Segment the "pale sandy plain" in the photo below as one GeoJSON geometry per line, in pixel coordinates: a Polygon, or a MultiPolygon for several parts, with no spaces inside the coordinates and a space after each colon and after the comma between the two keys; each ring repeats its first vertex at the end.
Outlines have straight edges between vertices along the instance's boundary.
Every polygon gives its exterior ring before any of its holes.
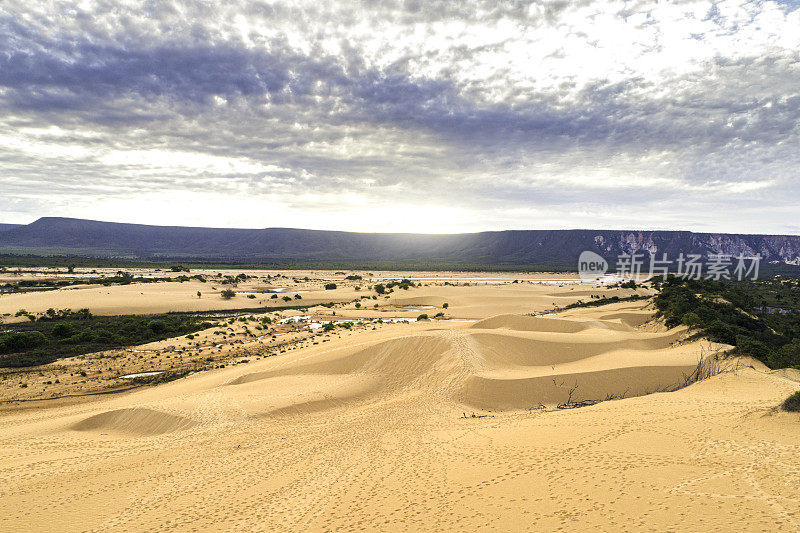
{"type": "MultiPolygon", "coordinates": [[[[124,269],[134,276],[171,277],[200,274],[208,277],[206,284],[195,280],[185,282],[134,284],[121,286],[83,285],[72,286],[53,291],[16,294],[0,294],[0,316],[7,323],[26,319],[13,316],[20,308],[32,313],[41,313],[49,308],[62,309],[90,308],[95,315],[163,313],[179,311],[230,310],[245,307],[271,306],[276,307],[287,305],[280,299],[271,299],[272,294],[258,291],[280,290],[279,296],[301,294],[304,306],[332,302],[347,302],[367,293],[366,286],[406,278],[420,284],[446,289],[445,283],[470,283],[476,291],[482,288],[487,294],[487,298],[472,297],[479,307],[471,316],[478,316],[491,311],[491,299],[503,304],[493,308],[501,313],[509,302],[507,298],[493,296],[486,289],[504,287],[515,280],[557,287],[559,280],[571,285],[578,281],[575,275],[561,274],[423,272],[412,273],[391,271],[352,272],[362,276],[363,280],[346,280],[343,273],[316,271],[235,270],[231,271],[209,270],[193,270],[189,273],[155,272],[143,269],[124,269]],[[231,286],[222,285],[215,277],[219,272],[225,275],[246,274],[252,278],[236,285],[235,290],[241,293],[239,298],[230,300],[220,299],[219,292],[231,286]],[[324,284],[334,281],[339,287],[335,290],[324,290],[324,284]],[[255,293],[252,299],[246,298],[247,293],[255,293]],[[357,292],[356,287],[365,289],[357,292]]],[[[58,274],[49,268],[17,275],[11,271],[0,273],[0,283],[40,279],[69,279],[75,277],[62,270],[58,274]]],[[[388,303],[412,304],[407,292],[400,291],[390,295],[388,303]]],[[[98,275],[113,275],[116,269],[97,269],[98,275]]],[[[76,276],[93,276],[88,269],[76,269],[76,276]]],[[[432,292],[418,297],[420,302],[438,296],[432,292]]],[[[519,300],[524,310],[529,307],[523,301],[526,295],[520,295],[519,300]]],[[[538,304],[547,291],[536,293],[538,304]]],[[[570,286],[573,291],[582,288],[570,286]]]]}
{"type": "Polygon", "coordinates": [[[11,531],[287,531],[453,531],[796,531],[800,529],[800,415],[781,412],[776,406],[800,386],[797,373],[769,370],[750,361],[725,361],[737,369],[668,393],[695,369],[699,357],[717,349],[706,342],[684,342],[684,329],[667,330],[651,319],[647,300],[538,316],[530,314],[613,289],[528,284],[458,287],[434,285],[404,291],[369,312],[344,302],[336,316],[401,312],[408,305],[437,307],[448,301],[447,318],[461,319],[392,324],[327,335],[325,341],[227,368],[197,373],[171,383],[71,402],[56,400],[4,404],[0,409],[0,529],[11,531]],[[573,400],[619,398],[577,409],[557,410],[573,388],[573,400]]]}

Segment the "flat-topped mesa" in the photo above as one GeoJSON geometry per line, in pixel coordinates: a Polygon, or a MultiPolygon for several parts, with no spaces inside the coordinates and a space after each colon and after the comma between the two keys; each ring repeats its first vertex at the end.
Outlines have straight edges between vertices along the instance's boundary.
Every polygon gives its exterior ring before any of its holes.
{"type": "Polygon", "coordinates": [[[66,218],[45,217],[27,225],[8,228],[0,233],[0,253],[21,253],[35,255],[71,255],[85,257],[123,257],[135,259],[187,259],[229,261],[313,262],[317,264],[350,263],[386,263],[471,267],[495,267],[529,265],[558,268],[575,268],[578,256],[587,249],[613,261],[622,254],[639,253],[646,257],[666,255],[673,260],[680,254],[751,256],[759,254],[765,263],[800,265],[800,236],[697,233],[687,231],[575,230],[517,230],[441,235],[399,233],[360,233],[283,228],[243,229],[160,226],[104,222],[66,218]]]}

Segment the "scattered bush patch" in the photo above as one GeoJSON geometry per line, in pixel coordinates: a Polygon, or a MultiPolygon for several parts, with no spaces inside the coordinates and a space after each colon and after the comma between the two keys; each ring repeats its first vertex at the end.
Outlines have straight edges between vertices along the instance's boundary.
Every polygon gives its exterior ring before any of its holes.
{"type": "Polygon", "coordinates": [[[212,326],[199,317],[179,314],[169,314],[150,316],[127,316],[95,317],[88,313],[79,312],[63,314],[59,317],[21,324],[11,324],[0,326],[0,367],[22,367],[46,364],[61,358],[101,351],[113,348],[143,344],[169,338],[187,335],[212,326]]]}

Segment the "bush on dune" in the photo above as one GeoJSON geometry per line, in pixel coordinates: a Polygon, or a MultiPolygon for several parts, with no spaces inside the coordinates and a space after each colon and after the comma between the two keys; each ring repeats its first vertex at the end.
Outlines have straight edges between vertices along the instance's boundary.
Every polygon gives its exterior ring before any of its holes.
{"type": "Polygon", "coordinates": [[[210,323],[197,316],[174,314],[143,316],[122,316],[92,317],[89,312],[75,313],[59,313],[48,319],[29,323],[0,326],[0,368],[14,368],[47,364],[60,358],[101,351],[122,346],[132,346],[188,334],[212,327],[210,323]]]}
{"type": "Polygon", "coordinates": [[[782,406],[784,410],[792,412],[800,412],[800,391],[797,391],[786,399],[783,403],[782,406]]]}
{"type": "Polygon", "coordinates": [[[734,353],[751,356],[758,359],[771,368],[800,367],[800,311],[797,307],[785,309],[778,313],[770,311],[769,299],[783,300],[782,305],[787,305],[800,299],[796,286],[787,287],[779,279],[755,283],[684,279],[671,276],[661,285],[661,289],[654,301],[658,316],[662,317],[667,327],[688,326],[712,341],[735,346],[734,353]]]}
{"type": "Polygon", "coordinates": [[[226,289],[220,292],[220,294],[223,299],[230,299],[236,296],[236,292],[230,289],[226,289]]]}

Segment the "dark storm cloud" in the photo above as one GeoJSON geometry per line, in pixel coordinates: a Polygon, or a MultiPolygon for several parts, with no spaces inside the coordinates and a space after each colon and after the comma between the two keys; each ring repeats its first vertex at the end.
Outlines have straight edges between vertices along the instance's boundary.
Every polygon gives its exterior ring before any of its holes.
{"type": "MultiPolygon", "coordinates": [[[[636,145],[640,148],[673,146],[677,144],[726,143],[732,139],[757,140],[763,135],[784,135],[798,123],[796,96],[765,110],[758,96],[742,100],[740,93],[720,88],[710,95],[705,80],[691,80],[695,90],[677,92],[674,98],[631,98],[630,92],[650,88],[650,84],[638,78],[615,83],[599,80],[584,87],[567,107],[558,93],[525,92],[522,103],[487,103],[471,100],[455,80],[419,78],[394,65],[380,71],[360,66],[357,57],[298,54],[282,41],[271,41],[268,51],[249,49],[237,42],[203,45],[167,41],[146,48],[137,43],[98,43],[76,36],[45,36],[7,17],[0,23],[0,85],[8,89],[2,98],[6,111],[57,112],[97,110],[89,115],[100,122],[111,123],[130,119],[159,120],[166,117],[145,104],[164,100],[181,114],[203,113],[215,95],[256,105],[268,101],[277,106],[305,105],[317,121],[377,122],[402,128],[421,129],[457,143],[520,144],[526,148],[547,147],[554,142],[582,145],[613,141],[612,151],[636,145]],[[713,115],[728,115],[757,112],[760,128],[753,128],[744,120],[730,126],[706,121],[713,115]],[[334,97],[346,105],[333,110],[329,104],[334,97]],[[323,98],[312,103],[311,96],[323,98]]],[[[721,83],[738,78],[744,70],[788,85],[800,82],[800,75],[776,58],[736,61],[718,60],[712,72],[721,83]],[[776,74],[794,72],[781,81],[776,74]]]]}

